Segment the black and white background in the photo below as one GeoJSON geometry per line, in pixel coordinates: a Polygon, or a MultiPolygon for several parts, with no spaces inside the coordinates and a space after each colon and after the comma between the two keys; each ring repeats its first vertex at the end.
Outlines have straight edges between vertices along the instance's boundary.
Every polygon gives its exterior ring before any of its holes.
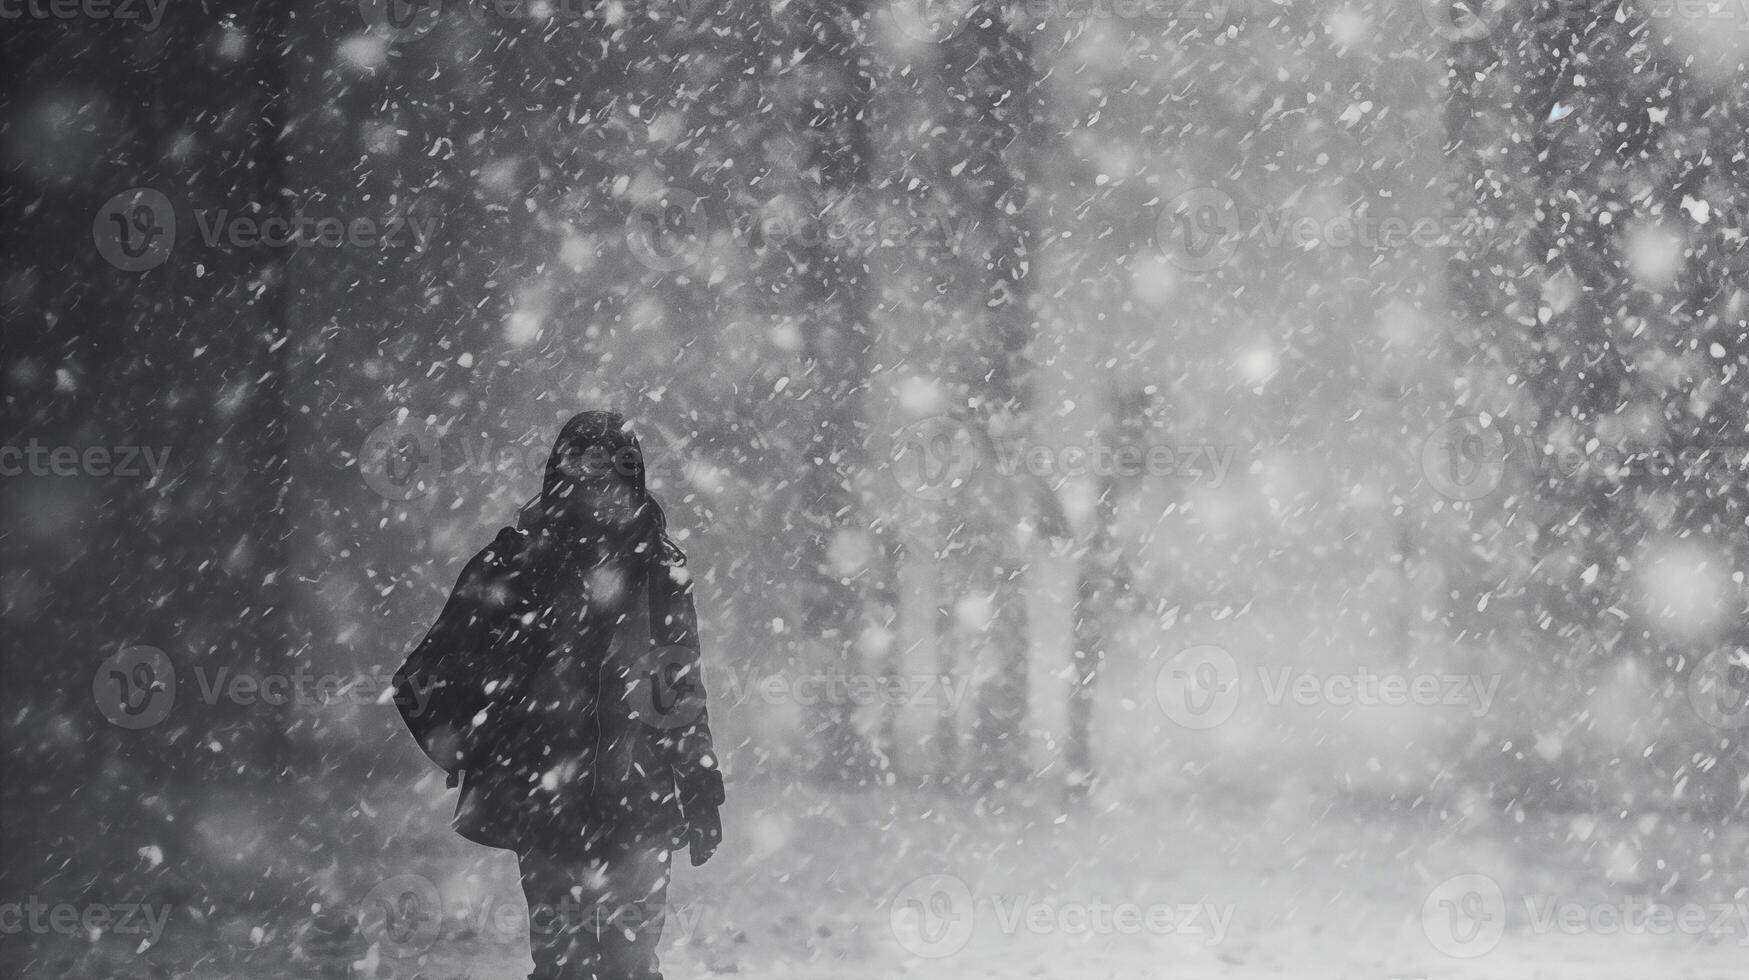
{"type": "Polygon", "coordinates": [[[713,722],[729,786],[723,849],[707,867],[678,869],[662,961],[669,977],[1704,978],[1740,977],[1749,951],[1749,536],[1748,9],[1736,0],[460,0],[0,0],[4,367],[1,961],[12,975],[46,978],[511,978],[527,972],[526,921],[510,858],[450,835],[446,792],[387,702],[387,678],[429,625],[463,562],[533,493],[557,426],[586,407],[630,415],[698,584],[713,722]]]}

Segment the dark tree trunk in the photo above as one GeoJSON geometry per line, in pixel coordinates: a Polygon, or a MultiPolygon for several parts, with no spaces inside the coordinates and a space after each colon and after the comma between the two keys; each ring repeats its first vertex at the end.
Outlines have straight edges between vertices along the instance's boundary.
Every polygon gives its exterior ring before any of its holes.
{"type": "MultiPolygon", "coordinates": [[[[944,699],[938,703],[935,724],[935,739],[937,747],[936,778],[939,784],[945,787],[958,787],[961,775],[962,757],[957,711],[952,700],[944,699]]],[[[961,668],[957,650],[958,636],[955,611],[951,603],[941,603],[935,607],[934,623],[938,674],[945,680],[959,678],[961,668]]]]}
{"type": "MultiPolygon", "coordinates": [[[[843,538],[867,533],[866,509],[853,484],[865,465],[866,420],[864,406],[871,348],[869,271],[865,255],[855,242],[833,243],[822,233],[809,241],[785,243],[801,288],[806,381],[813,389],[807,403],[817,412],[811,440],[803,446],[803,515],[806,550],[801,560],[804,631],[820,662],[813,667],[836,676],[855,679],[867,671],[858,645],[863,626],[863,599],[871,569],[838,568],[843,538]]],[[[874,74],[863,38],[869,29],[865,4],[808,2],[794,6],[790,28],[803,55],[795,77],[803,158],[799,177],[806,217],[824,222],[833,214],[860,206],[856,196],[866,190],[872,154],[868,114],[874,74]]],[[[871,747],[858,728],[855,702],[847,698],[819,705],[807,725],[808,737],[820,740],[816,769],[824,777],[857,782],[870,777],[874,763],[871,747]]]]}
{"type": "MultiPolygon", "coordinates": [[[[944,69],[965,137],[968,164],[960,176],[975,220],[987,226],[982,254],[963,256],[978,265],[984,288],[977,294],[989,332],[974,409],[998,451],[1022,443],[1030,429],[1029,368],[1034,327],[1031,214],[1027,183],[1029,141],[1033,135],[1038,95],[1032,60],[1031,26],[1009,3],[981,2],[974,4],[956,35],[948,40],[944,69]]],[[[998,534],[976,545],[992,571],[995,616],[987,637],[994,656],[976,691],[972,740],[978,754],[972,775],[979,783],[1000,784],[1023,780],[1030,774],[1025,727],[1027,714],[1030,626],[1026,590],[1029,560],[1024,548],[998,534]]],[[[1015,512],[997,517],[1001,526],[1023,523],[1031,517],[1032,487],[1011,486],[1001,496],[1014,503],[1015,512]]]]}
{"type": "MultiPolygon", "coordinates": [[[[1073,648],[1067,712],[1065,802],[1071,806],[1081,803],[1097,788],[1098,771],[1093,734],[1097,684],[1106,656],[1106,643],[1118,626],[1120,616],[1130,611],[1130,577],[1123,550],[1113,534],[1119,499],[1128,488],[1124,479],[1109,469],[1099,475],[1092,524],[1079,535],[1076,600],[1073,613],[1073,648]]],[[[1115,400],[1102,438],[1106,446],[1142,445],[1150,414],[1150,397],[1142,391],[1122,392],[1115,400]]]]}

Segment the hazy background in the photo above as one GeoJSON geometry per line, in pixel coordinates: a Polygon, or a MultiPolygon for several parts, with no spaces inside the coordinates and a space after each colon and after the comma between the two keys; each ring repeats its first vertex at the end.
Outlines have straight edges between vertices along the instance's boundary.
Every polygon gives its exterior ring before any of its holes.
{"type": "Polygon", "coordinates": [[[633,417],[699,590],[713,722],[730,788],[724,849],[704,870],[679,869],[664,960],[670,974],[1436,977],[1726,977],[1749,942],[1745,522],[1744,63],[1749,13],[1732,4],[1061,1],[1016,4],[453,3],[286,3],[30,9],[4,23],[6,405],[3,959],[46,976],[521,976],[528,969],[512,860],[448,834],[450,799],[380,694],[471,556],[536,488],[550,440],[573,411],[608,406],[633,417]],[[262,245],[275,221],[304,221],[300,244],[262,245]]]}

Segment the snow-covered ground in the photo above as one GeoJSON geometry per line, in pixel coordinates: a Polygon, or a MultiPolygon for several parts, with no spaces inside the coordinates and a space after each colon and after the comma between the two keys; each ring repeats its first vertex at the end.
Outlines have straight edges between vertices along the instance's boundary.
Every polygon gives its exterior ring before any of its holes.
{"type": "MultiPolygon", "coordinates": [[[[983,804],[913,792],[843,792],[794,784],[742,782],[732,788],[724,850],[704,868],[678,867],[662,960],[669,980],[720,974],[808,978],[896,977],[1327,978],[1334,980],[1585,978],[1592,980],[1721,980],[1741,976],[1749,957],[1749,919],[1741,870],[1700,855],[1745,854],[1742,835],[1723,840],[1697,827],[1550,818],[1509,826],[1467,824],[1460,832],[1430,814],[1361,813],[1358,806],[1287,794],[1263,805],[1211,804],[1203,797],[1127,799],[1111,788],[1086,811],[1064,816],[1040,801],[983,804]],[[1628,836],[1646,866],[1621,866],[1628,836]],[[1635,914],[1651,907],[1649,928],[1635,914]]],[[[463,843],[445,831],[442,791],[430,782],[417,788],[384,786],[360,807],[387,841],[379,852],[343,857],[303,854],[308,883],[334,899],[304,915],[243,916],[221,906],[204,918],[176,912],[160,944],[136,956],[114,941],[76,949],[44,942],[33,975],[218,978],[423,977],[429,980],[510,980],[528,971],[523,907],[511,857],[463,843]],[[370,915],[385,882],[411,875],[432,883],[447,908],[437,935],[387,934],[370,915]]],[[[226,825],[203,828],[209,840],[236,860],[297,874],[271,801],[237,802],[226,825]]]]}

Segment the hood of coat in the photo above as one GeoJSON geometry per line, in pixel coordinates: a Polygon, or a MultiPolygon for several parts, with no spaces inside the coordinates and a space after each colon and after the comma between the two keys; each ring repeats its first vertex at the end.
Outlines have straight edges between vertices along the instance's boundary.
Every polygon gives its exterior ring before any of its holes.
{"type": "Polygon", "coordinates": [[[541,498],[546,505],[561,503],[574,493],[586,495],[611,487],[626,489],[635,505],[649,501],[647,477],[641,445],[624,416],[612,411],[586,411],[573,416],[560,431],[545,466],[541,498]]]}
{"type": "Polygon", "coordinates": [[[580,560],[590,565],[609,556],[652,558],[666,564],[684,564],[684,557],[666,532],[665,514],[648,489],[647,468],[642,446],[624,415],[610,411],[586,411],[573,416],[561,429],[546,463],[541,491],[522,508],[517,524],[533,545],[531,557],[551,571],[557,563],[580,560]]]}

